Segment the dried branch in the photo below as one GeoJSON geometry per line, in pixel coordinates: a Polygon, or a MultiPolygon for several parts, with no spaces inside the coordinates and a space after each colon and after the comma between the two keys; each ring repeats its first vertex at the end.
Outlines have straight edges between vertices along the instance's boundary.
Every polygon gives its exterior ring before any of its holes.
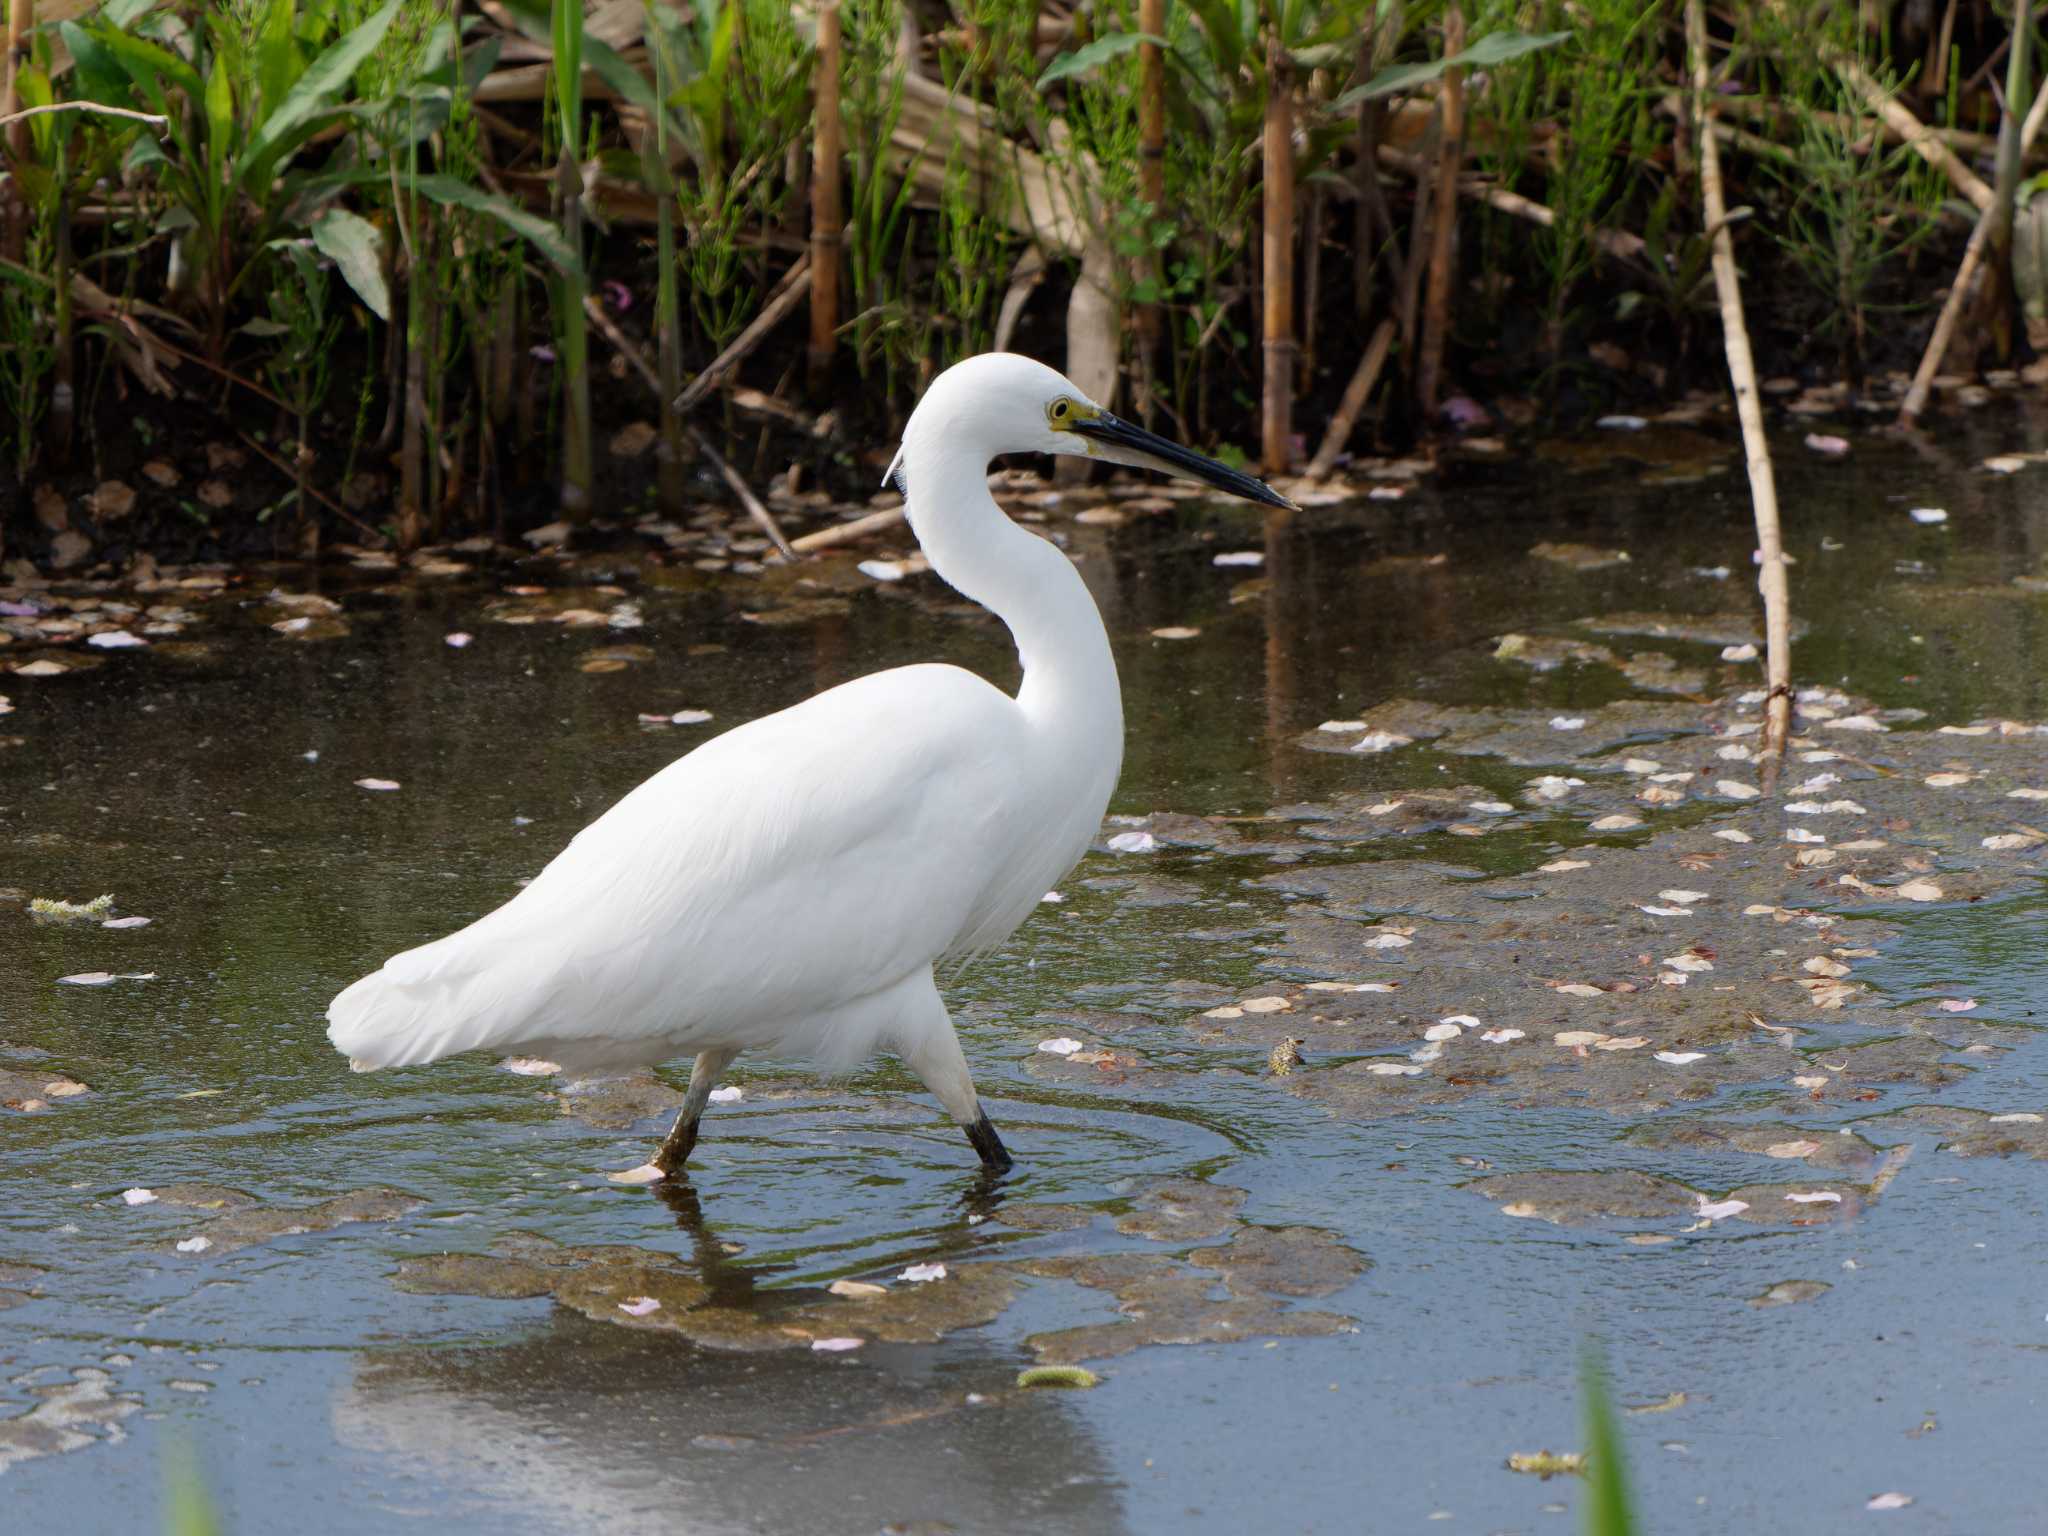
{"type": "Polygon", "coordinates": [[[1695,115],[1701,126],[1699,156],[1705,227],[1711,231],[1712,266],[1724,330],[1724,343],[1743,436],[1761,561],[1760,587],[1765,608],[1768,688],[1765,724],[1759,755],[1760,777],[1766,791],[1774,789],[1789,737],[1791,714],[1789,587],[1781,541],[1777,497],[1723,189],[1718,140],[1713,132],[1712,95],[1703,0],[1686,0],[1685,17],[1695,115]]]}

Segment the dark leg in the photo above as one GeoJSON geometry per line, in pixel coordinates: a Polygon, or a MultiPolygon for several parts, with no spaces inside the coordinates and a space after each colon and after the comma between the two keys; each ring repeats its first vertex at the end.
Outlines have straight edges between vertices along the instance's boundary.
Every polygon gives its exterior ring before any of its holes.
{"type": "Polygon", "coordinates": [[[979,1156],[985,1168],[993,1172],[1003,1172],[1012,1167],[1013,1161],[984,1110],[973,1124],[965,1127],[967,1137],[979,1156]]]}
{"type": "Polygon", "coordinates": [[[738,1054],[737,1050],[718,1049],[704,1051],[696,1057],[685,1099],[672,1128],[651,1161],[666,1176],[672,1178],[679,1174],[697,1142],[701,1118],[711,1092],[725,1069],[738,1054]]]}

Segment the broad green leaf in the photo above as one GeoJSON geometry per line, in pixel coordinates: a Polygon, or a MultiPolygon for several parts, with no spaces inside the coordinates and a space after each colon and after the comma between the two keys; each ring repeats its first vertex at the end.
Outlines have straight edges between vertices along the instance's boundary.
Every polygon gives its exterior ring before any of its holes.
{"type": "Polygon", "coordinates": [[[1236,76],[1245,54],[1245,30],[1241,25],[1236,8],[1227,0],[1189,0],[1189,9],[1194,12],[1209,43],[1209,51],[1215,62],[1219,74],[1227,78],[1236,76]]]}
{"type": "Polygon", "coordinates": [[[1113,59],[1128,54],[1144,44],[1150,43],[1163,49],[1167,46],[1164,39],[1148,33],[1123,32],[1107,34],[1080,48],[1054,58],[1039,77],[1037,85],[1040,90],[1057,81],[1086,73],[1113,59]]]}
{"type": "Polygon", "coordinates": [[[1489,68],[1562,43],[1571,36],[1567,31],[1538,34],[1499,32],[1487,34],[1454,58],[1392,67],[1339,96],[1331,108],[1341,112],[1363,102],[1410,90],[1440,78],[1449,67],[1489,68]]]}
{"type": "Polygon", "coordinates": [[[234,127],[234,106],[229,68],[216,53],[206,83],[204,103],[208,129],[207,162],[210,170],[209,186],[220,186],[222,169],[230,150],[234,127]]]}
{"type": "Polygon", "coordinates": [[[94,36],[118,61],[136,87],[142,91],[152,111],[169,116],[171,105],[167,100],[165,82],[194,101],[204,98],[204,86],[198,74],[192,67],[163,47],[125,32],[109,29],[96,29],[94,36]]]}
{"type": "Polygon", "coordinates": [[[99,38],[74,22],[67,20],[59,23],[59,34],[74,63],[75,88],[79,98],[103,105],[133,107],[136,99],[128,74],[99,38]]]}
{"type": "Polygon", "coordinates": [[[310,227],[314,244],[321,253],[334,260],[345,281],[377,317],[388,322],[391,317],[390,297],[383,268],[381,240],[377,228],[358,215],[340,208],[329,207],[314,218],[310,227]]]}
{"type": "Polygon", "coordinates": [[[583,274],[582,263],[554,225],[494,194],[490,194],[454,177],[436,174],[413,178],[409,185],[420,194],[442,205],[460,207],[492,217],[533,244],[565,275],[580,278],[583,274]]]}
{"type": "Polygon", "coordinates": [[[283,102],[302,71],[302,61],[294,34],[296,0],[267,0],[258,22],[255,39],[260,107],[262,114],[269,115],[283,102]]]}
{"type": "Polygon", "coordinates": [[[358,68],[377,48],[397,15],[400,0],[388,0],[387,4],[321,53],[304,71],[281,102],[267,109],[265,118],[250,139],[237,171],[236,184],[261,200],[274,165],[315,129],[319,116],[347,86],[358,68]]]}
{"type": "Polygon", "coordinates": [[[100,19],[114,28],[125,31],[130,25],[155,7],[160,0],[108,0],[99,10],[100,19]]]}

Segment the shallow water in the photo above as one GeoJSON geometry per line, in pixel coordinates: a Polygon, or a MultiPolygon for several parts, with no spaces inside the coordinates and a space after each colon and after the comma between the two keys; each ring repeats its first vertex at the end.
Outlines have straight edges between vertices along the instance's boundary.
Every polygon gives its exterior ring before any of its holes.
{"type": "MultiPolygon", "coordinates": [[[[1635,1485],[1652,1524],[1696,1530],[2034,1530],[2048,1494],[2037,1443],[2048,1342],[2046,1162],[1942,1151],[1943,1132],[1891,1113],[1927,1103],[2009,1114],[2048,1109],[2048,890],[2038,846],[1980,875],[1984,901],[1840,909],[1881,936],[1853,973],[1871,991],[1833,1014],[1782,1005],[1813,1047],[1929,1033],[1933,998],[1976,997],[1947,1087],[1909,1077],[1814,1101],[1756,1073],[1683,1108],[1593,1109],[1511,1076],[1503,1089],[1360,1115],[1310,1091],[1373,1052],[1316,1049],[1284,1080],[1267,1075],[1268,1038],[1204,1010],[1324,976],[1286,925],[1312,904],[1272,879],[1365,859],[1452,902],[1452,879],[1401,871],[1417,859],[1484,875],[1506,911],[1543,861],[1589,842],[1584,819],[1523,804],[1533,767],[1418,745],[1374,755],[1302,750],[1302,734],[1394,699],[1585,714],[1639,694],[1607,664],[1537,671],[1493,657],[1502,634],[1566,635],[1703,669],[1714,697],[1755,682],[1711,646],[1586,634],[1569,623],[1594,614],[1746,612],[1751,540],[1738,476],[1679,486],[1543,463],[1471,468],[1409,497],[1272,518],[1193,504],[1111,529],[1052,518],[1103,604],[1123,669],[1131,743],[1114,813],[1244,817],[1355,793],[1471,785],[1521,807],[1499,830],[1240,853],[1173,842],[1150,855],[1093,854],[1006,948],[948,988],[980,1087],[1020,1166],[990,1191],[957,1132],[892,1062],[830,1084],[743,1059],[691,1165],[692,1202],[604,1181],[646,1155],[660,1122],[601,1128],[564,1111],[558,1085],[470,1057],[421,1071],[352,1078],[321,1034],[325,1000],[367,967],[490,909],[621,792],[703,736],[885,663],[944,656],[1010,682],[1006,636],[925,577],[885,589],[846,576],[850,607],[782,627],[744,621],[764,600],[743,579],[657,588],[633,554],[389,588],[338,580],[349,634],[295,642],[249,597],[209,605],[189,636],[205,653],[119,652],[83,677],[9,678],[0,763],[0,887],[83,900],[106,890],[146,928],[50,927],[0,908],[0,1070],[91,1089],[0,1120],[0,1313],[0,1465],[13,1529],[130,1532],[161,1520],[167,1456],[189,1447],[233,1529],[498,1531],[1527,1531],[1565,1527],[1582,1489],[1507,1471],[1511,1452],[1579,1449],[1578,1354],[1598,1336],[1623,1405],[1682,1404],[1622,1419],[1635,1485]],[[996,1318],[930,1342],[743,1353],[590,1318],[549,1300],[401,1293],[391,1277],[408,1258],[497,1247],[519,1232],[669,1255],[747,1320],[842,1276],[885,1281],[920,1261],[1011,1263],[1016,1296],[996,1318]],[[1214,1247],[1242,1228],[1320,1227],[1372,1261],[1336,1290],[1274,1305],[1347,1315],[1353,1331],[1261,1342],[1152,1343],[1096,1362],[1093,1392],[1018,1391],[1031,1337],[1120,1317],[1111,1293],[1028,1270],[1032,1262],[1214,1247]],[[1642,1170],[1712,1196],[1773,1177],[1824,1191],[1838,1174],[1639,1134],[1677,1117],[1784,1123],[1912,1152],[1849,1216],[1810,1226],[1666,1216],[1563,1224],[1511,1217],[1463,1185],[1532,1170],[1642,1170]],[[180,1254],[213,1212],[120,1192],[212,1183],[295,1208],[375,1185],[419,1200],[387,1219],[180,1254]],[[647,621],[627,634],[492,621],[505,582],[622,586],[647,621]],[[1116,1230],[1162,1176],[1245,1191],[1209,1232],[1116,1230]],[[1628,550],[1630,561],[1587,572],[1527,554],[1541,540],[1628,550]],[[1002,1216],[1049,1202],[1100,1210],[1078,1231],[1023,1231],[1002,1216]],[[1036,1049],[1063,1034],[1111,1056],[1092,1072],[1036,1049]],[[652,649],[619,671],[583,673],[590,652],[627,642],[652,649]],[[646,728],[638,713],[710,709],[709,726],[646,728]],[[1789,1306],[1750,1301],[1800,1279],[1829,1289],[1789,1306]],[[156,973],[92,989],[55,983],[90,970],[156,973]],[[1864,1501],[1892,1489],[1915,1503],[1880,1517],[1864,1501]],[[1230,550],[1262,551],[1259,569],[1214,566],[1230,550]]],[[[1846,464],[1786,457],[1800,679],[1942,723],[2048,719],[2048,598],[2013,581],[2048,574],[2047,470],[1988,477],[1974,460],[2029,443],[2027,422],[1976,423],[1922,454],[1864,439],[1846,464]]],[[[1398,954],[1341,973],[1407,980],[1416,1016],[1491,1011],[1398,954]]],[[[1761,827],[1776,811],[1697,800],[1651,816],[1657,828],[1761,827]]],[[[1670,1028],[1734,1008],[1693,987],[1654,1000],[1670,1028]]],[[[2005,747],[1998,772],[2048,784],[2048,736],[2005,747]]],[[[1941,879],[1981,855],[1928,812],[1941,879]]],[[[1857,751],[1875,760],[1931,739],[1905,727],[1857,751]]],[[[2001,802],[1983,814],[2041,823],[2048,809],[2001,802]]]]}

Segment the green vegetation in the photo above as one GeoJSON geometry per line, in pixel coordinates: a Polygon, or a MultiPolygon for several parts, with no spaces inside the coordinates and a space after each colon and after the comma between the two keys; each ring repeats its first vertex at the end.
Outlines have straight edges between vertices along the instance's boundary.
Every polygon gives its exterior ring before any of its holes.
{"type": "MultiPolygon", "coordinates": [[[[647,1],[639,15],[528,0],[486,10],[460,0],[43,1],[14,4],[28,25],[0,89],[0,548],[39,547],[33,493],[123,469],[138,401],[252,442],[278,476],[211,526],[220,541],[316,552],[324,528],[399,544],[616,505],[593,414],[660,415],[658,493],[671,513],[685,506],[686,424],[674,402],[696,370],[742,339],[748,356],[717,383],[771,389],[798,413],[837,404],[843,431],[885,435],[936,368],[1002,340],[1062,361],[1064,300],[1082,285],[1107,294],[1109,365],[1136,408],[1211,448],[1244,448],[1261,405],[1261,292],[1282,277],[1305,419],[1326,412],[1383,320],[1398,336],[1360,419],[1382,445],[1433,430],[1413,359],[1436,346],[1453,388],[1572,394],[1577,409],[1706,380],[1713,307],[1695,166],[1702,131],[1722,138],[1745,266],[1786,275],[1771,296],[1791,320],[1779,365],[1838,376],[1852,393],[1911,358],[1873,345],[1872,314],[1902,311],[1915,346],[1948,267],[1925,260],[1928,239],[1991,197],[1976,170],[2017,127],[1995,90],[2013,21],[1986,0],[1961,0],[1938,36],[1883,31],[1879,12],[1801,0],[1742,0],[1709,49],[1722,88],[1712,128],[1690,120],[1680,8],[1621,0],[1097,0],[1056,16],[1025,0],[842,0],[843,227],[809,248],[839,253],[847,304],[825,312],[806,399],[798,321],[749,328],[806,252],[815,99],[814,10],[770,0],[647,1]],[[1292,273],[1268,271],[1259,208],[1273,80],[1284,80],[1294,154],[1292,273]],[[1676,361],[1632,373],[1606,360],[1621,352],[1676,361]],[[1927,125],[1948,160],[1906,143],[1927,125]],[[1451,250],[1455,280],[1426,280],[1451,250]]],[[[2017,174],[2018,239],[1994,241],[1988,313],[1963,326],[1949,368],[2011,355],[2015,288],[2042,329],[2038,184],[2017,174]]],[[[708,402],[710,423],[746,442],[762,428],[708,402]]]]}

